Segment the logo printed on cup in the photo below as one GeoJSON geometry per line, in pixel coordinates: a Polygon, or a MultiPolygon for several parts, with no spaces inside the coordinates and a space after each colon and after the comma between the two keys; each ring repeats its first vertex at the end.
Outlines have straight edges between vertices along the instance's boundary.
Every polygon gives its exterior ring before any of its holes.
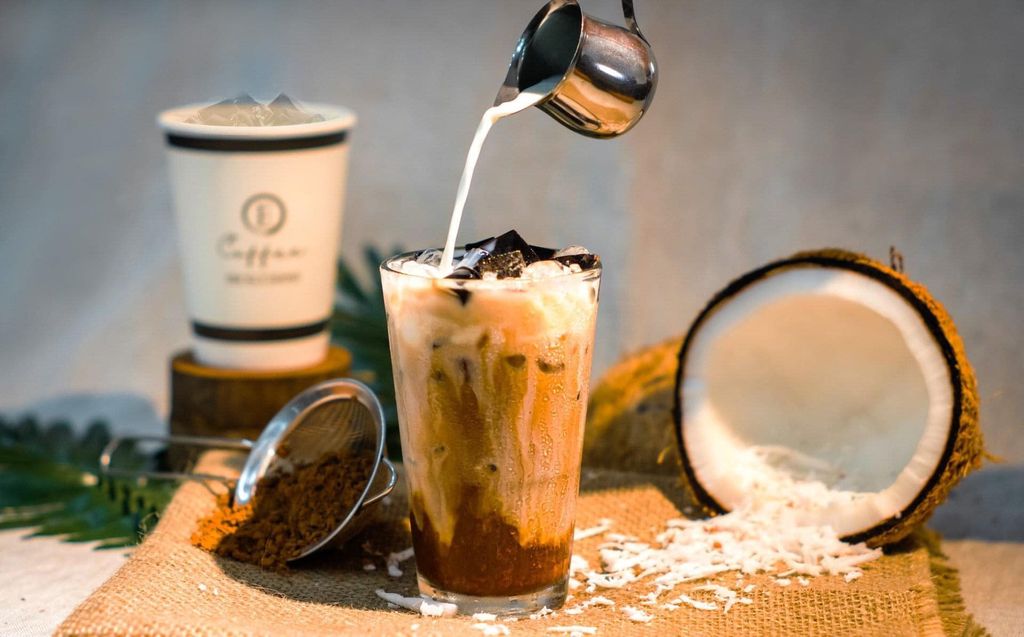
{"type": "Polygon", "coordinates": [[[242,206],[242,221],[246,228],[256,234],[267,236],[275,234],[283,227],[286,219],[286,211],[283,201],[275,195],[267,193],[259,193],[248,198],[242,206]]]}

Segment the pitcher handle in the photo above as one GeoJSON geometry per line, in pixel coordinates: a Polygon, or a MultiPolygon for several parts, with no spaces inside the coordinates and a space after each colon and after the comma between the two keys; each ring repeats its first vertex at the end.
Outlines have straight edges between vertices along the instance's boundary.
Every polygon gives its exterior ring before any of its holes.
{"type": "Polygon", "coordinates": [[[124,442],[133,441],[175,443],[210,449],[227,449],[241,451],[252,450],[253,442],[246,440],[197,436],[173,435],[169,436],[139,435],[140,436],[122,436],[111,439],[102,452],[99,461],[101,473],[106,476],[176,480],[218,481],[228,485],[235,483],[235,479],[213,474],[157,471],[140,471],[124,469],[111,466],[113,454],[124,442]]]}
{"type": "Polygon", "coordinates": [[[633,0],[622,0],[622,5],[624,17],[628,28],[641,39],[646,43],[650,44],[640,30],[636,18],[633,4],[633,0]]]}

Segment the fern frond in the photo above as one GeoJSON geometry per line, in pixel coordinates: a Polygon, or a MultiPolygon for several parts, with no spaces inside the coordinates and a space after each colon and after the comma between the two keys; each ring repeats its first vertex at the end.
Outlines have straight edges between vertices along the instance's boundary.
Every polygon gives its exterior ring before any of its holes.
{"type": "MultiPolygon", "coordinates": [[[[353,357],[353,372],[368,383],[375,392],[383,405],[387,422],[387,444],[390,457],[400,459],[401,451],[398,433],[397,416],[385,310],[379,271],[383,256],[375,246],[366,246],[363,252],[364,266],[369,280],[361,280],[343,257],[338,266],[338,296],[332,320],[332,337],[335,342],[349,350],[353,357]]],[[[396,247],[393,254],[403,251],[396,247]]]]}
{"type": "MultiPolygon", "coordinates": [[[[113,548],[137,543],[169,501],[174,489],[172,484],[103,479],[99,472],[98,457],[110,438],[109,429],[104,423],[94,423],[81,435],[76,435],[69,424],[61,422],[42,427],[34,418],[28,417],[16,422],[0,421],[0,529],[24,528],[32,530],[31,535],[60,536],[67,541],[78,542],[100,541],[100,548],[113,548]]],[[[122,454],[124,466],[141,469],[150,467],[154,458],[133,449],[122,454]]]]}

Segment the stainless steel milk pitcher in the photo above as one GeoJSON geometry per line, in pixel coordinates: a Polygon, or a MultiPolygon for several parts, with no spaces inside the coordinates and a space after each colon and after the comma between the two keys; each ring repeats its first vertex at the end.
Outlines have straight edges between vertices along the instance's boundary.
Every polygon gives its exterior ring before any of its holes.
{"type": "Polygon", "coordinates": [[[632,0],[623,0],[622,5],[628,29],[586,16],[576,0],[551,0],[535,16],[520,37],[512,57],[507,77],[496,98],[495,106],[513,99],[523,90],[552,78],[561,79],[537,106],[568,128],[587,136],[602,138],[618,136],[632,128],[649,108],[657,83],[657,65],[650,45],[637,26],[632,0]]]}

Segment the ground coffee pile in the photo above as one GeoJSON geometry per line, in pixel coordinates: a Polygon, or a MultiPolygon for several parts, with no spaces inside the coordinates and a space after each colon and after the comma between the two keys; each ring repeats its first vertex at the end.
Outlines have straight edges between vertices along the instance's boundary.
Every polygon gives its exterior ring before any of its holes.
{"type": "Polygon", "coordinates": [[[296,557],[307,547],[329,535],[343,520],[364,490],[372,468],[372,459],[365,455],[359,456],[332,452],[314,462],[295,466],[292,471],[272,473],[258,482],[253,500],[245,506],[233,506],[231,494],[219,495],[215,510],[200,521],[191,539],[193,545],[219,555],[278,571],[286,569],[287,560],[296,557]]]}

